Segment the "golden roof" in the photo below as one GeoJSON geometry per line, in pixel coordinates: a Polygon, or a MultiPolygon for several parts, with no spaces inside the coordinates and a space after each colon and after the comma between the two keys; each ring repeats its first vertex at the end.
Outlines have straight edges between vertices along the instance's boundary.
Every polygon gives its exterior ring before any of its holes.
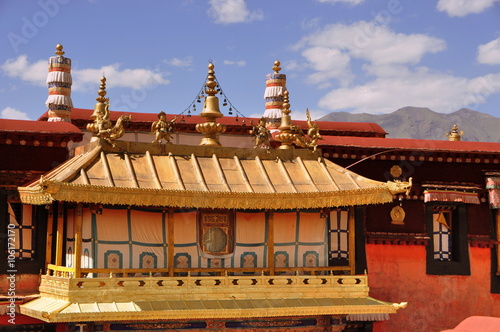
{"type": "Polygon", "coordinates": [[[165,145],[115,141],[112,146],[100,139],[86,146],[87,151],[74,157],[27,186],[19,188],[21,200],[26,204],[42,205],[57,201],[148,206],[163,206],[201,208],[269,209],[316,208],[371,204],[391,202],[394,194],[406,191],[411,184],[403,183],[374,181],[347,170],[323,158],[319,154],[303,149],[278,150],[244,149],[210,146],[165,145]]]}
{"type": "Polygon", "coordinates": [[[19,188],[21,200],[26,204],[42,205],[57,201],[148,206],[166,206],[200,208],[273,209],[317,208],[360,205],[392,202],[394,194],[406,191],[412,183],[381,182],[368,179],[341,167],[321,157],[321,153],[303,149],[273,150],[235,148],[211,146],[192,146],[168,144],[162,145],[157,144],[114,141],[112,145],[102,140],[96,140],[85,147],[87,151],[77,155],[31,184],[19,188]]]}
{"type": "Polygon", "coordinates": [[[367,276],[304,275],[290,276],[266,276],[200,276],[174,277],[132,277],[66,278],[51,276],[42,276],[42,284],[40,289],[42,297],[21,305],[21,313],[49,322],[94,321],[133,321],[156,320],[226,318],[240,318],[364,314],[391,314],[406,306],[406,303],[393,303],[381,301],[370,297],[367,276]]]}
{"type": "Polygon", "coordinates": [[[49,322],[100,321],[130,321],[183,319],[252,318],[271,317],[364,314],[379,314],[396,313],[397,308],[392,304],[369,297],[359,298],[335,298],[303,299],[299,298],[291,299],[268,299],[212,300],[176,300],[105,302],[73,303],[44,297],[24,304],[22,312],[27,315],[49,322]]]}

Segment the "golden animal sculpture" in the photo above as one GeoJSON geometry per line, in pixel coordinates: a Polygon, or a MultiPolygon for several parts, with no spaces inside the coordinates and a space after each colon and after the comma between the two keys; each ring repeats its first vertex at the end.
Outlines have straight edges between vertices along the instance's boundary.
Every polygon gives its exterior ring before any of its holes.
{"type": "Polygon", "coordinates": [[[316,151],[317,147],[317,141],[319,140],[323,140],[323,138],[320,134],[319,131],[319,127],[316,122],[312,123],[310,113],[308,109],[306,109],[307,122],[309,127],[308,134],[308,135],[311,140],[308,144],[308,147],[312,147],[314,152],[316,151]]]}
{"type": "Polygon", "coordinates": [[[125,132],[124,124],[131,121],[131,115],[121,115],[112,128],[112,123],[109,119],[110,112],[109,111],[109,98],[106,98],[104,108],[100,107],[96,107],[91,117],[94,122],[88,124],[86,128],[89,132],[93,132],[98,137],[110,143],[115,140],[123,136],[125,132]]]}
{"type": "Polygon", "coordinates": [[[317,149],[317,141],[323,139],[319,132],[319,127],[316,122],[313,123],[311,119],[310,113],[308,109],[306,109],[307,125],[308,123],[309,128],[306,136],[302,129],[298,126],[292,124],[291,129],[292,133],[296,135],[295,138],[295,145],[302,147],[312,148],[315,153],[317,149]]]}

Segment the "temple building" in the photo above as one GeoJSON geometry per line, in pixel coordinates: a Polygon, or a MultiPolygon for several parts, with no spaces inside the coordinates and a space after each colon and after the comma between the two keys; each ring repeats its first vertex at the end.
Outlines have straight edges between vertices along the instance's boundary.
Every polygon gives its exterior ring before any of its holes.
{"type": "Polygon", "coordinates": [[[207,120],[196,125],[196,130],[201,133],[199,146],[169,143],[168,124],[161,115],[154,125],[158,135],[153,143],[119,141],[124,132],[123,122],[133,121],[129,116],[121,116],[113,127],[109,119],[109,106],[103,77],[92,117],[95,121],[86,128],[95,135],[88,144],[78,148],[75,156],[30,184],[19,188],[20,197],[27,209],[45,206],[49,212],[37,218],[46,218],[52,238],[48,238],[47,257],[51,258],[40,283],[40,298],[21,305],[21,313],[51,323],[92,323],[92,329],[115,329],[124,324],[149,329],[159,325],[171,330],[182,325],[184,329],[245,328],[283,326],[289,329],[322,328],[332,331],[344,330],[347,320],[361,321],[387,318],[406,304],[386,302],[370,297],[367,275],[355,275],[355,206],[391,202],[395,194],[408,192],[411,182],[376,182],[346,170],[323,158],[316,149],[296,149],[293,144],[299,137],[292,133],[288,92],[284,97],[282,121],[276,138],[282,144],[276,149],[223,147],[219,140],[226,127],[216,120],[222,116],[216,95],[214,66],[210,63],[206,85],[204,107],[200,115],[207,120]]]}
{"type": "MultiPolygon", "coordinates": [[[[451,329],[469,316],[500,316],[500,267],[498,245],[500,238],[499,190],[500,186],[500,143],[448,140],[449,134],[443,132],[443,140],[405,139],[350,137],[326,137],[320,144],[324,157],[357,173],[379,181],[414,179],[411,191],[407,194],[400,194],[393,203],[365,207],[366,219],[363,250],[370,280],[370,289],[373,296],[387,300],[403,297],[415,306],[402,311],[390,320],[376,323],[379,331],[397,331],[403,326],[409,330],[436,331],[451,329]]],[[[461,133],[454,128],[451,132],[461,133]]]]}
{"type": "MultiPolygon", "coordinates": [[[[234,331],[437,331],[452,328],[469,316],[500,316],[500,267],[498,250],[500,222],[500,144],[462,141],[467,135],[451,124],[442,141],[415,139],[391,139],[378,124],[313,121],[306,109],[307,121],[293,120],[292,99],[301,97],[286,89],[286,79],[277,60],[265,80],[265,109],[260,119],[245,118],[230,102],[217,81],[214,65],[209,64],[205,85],[193,104],[181,112],[129,113],[111,110],[106,88],[106,77],[101,79],[94,110],[73,108],[70,97],[70,60],[62,56],[62,46],[58,45],[55,60],[49,60],[49,94],[59,94],[60,106],[49,108],[37,121],[0,120],[0,148],[7,152],[18,146],[39,157],[42,163],[15,155],[0,171],[0,208],[2,229],[14,223],[15,232],[24,234],[15,247],[18,291],[14,299],[18,325],[8,325],[9,315],[0,315],[0,328],[12,331],[234,331]],[[64,75],[50,74],[59,65],[64,75]]],[[[2,262],[0,291],[6,294],[9,286],[9,266],[2,262]]],[[[3,296],[0,309],[8,314],[10,297],[3,296]]]]}

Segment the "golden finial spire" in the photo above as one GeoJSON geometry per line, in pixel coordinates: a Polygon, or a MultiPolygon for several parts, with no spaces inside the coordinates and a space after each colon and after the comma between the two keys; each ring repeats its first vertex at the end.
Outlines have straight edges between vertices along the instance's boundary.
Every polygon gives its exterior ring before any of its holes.
{"type": "Polygon", "coordinates": [[[106,78],[103,76],[100,80],[100,85],[96,99],[97,103],[95,105],[93,114],[91,115],[91,119],[95,122],[87,124],[87,131],[97,133],[105,129],[109,129],[111,126],[111,121],[109,121],[109,113],[108,109],[109,105],[108,103],[109,99],[104,97],[107,95],[106,88],[106,78]]]}
{"type": "Polygon", "coordinates": [[[208,66],[208,72],[206,86],[207,87],[206,92],[209,95],[213,96],[218,92],[213,88],[215,88],[217,84],[216,85],[215,79],[214,65],[211,61],[208,66]]]}
{"type": "Polygon", "coordinates": [[[215,78],[214,66],[211,61],[208,66],[208,73],[205,91],[207,95],[205,98],[203,109],[200,115],[206,119],[205,123],[196,124],[196,130],[205,135],[200,144],[200,145],[221,146],[218,136],[221,133],[225,132],[226,126],[216,122],[216,119],[224,116],[220,111],[219,106],[219,99],[215,96],[217,92],[215,88],[217,85],[215,78]]]}
{"type": "Polygon", "coordinates": [[[103,76],[100,81],[101,81],[98,93],[99,96],[96,99],[97,103],[95,105],[94,111],[90,118],[95,122],[87,124],[86,128],[88,132],[93,132],[95,136],[104,140],[111,144],[112,141],[122,137],[125,132],[124,124],[131,121],[131,116],[121,115],[113,127],[110,120],[109,99],[105,97],[107,93],[106,90],[106,78],[103,76]]]}
{"type": "Polygon", "coordinates": [[[274,63],[274,64],[273,68],[272,68],[275,74],[278,74],[281,69],[280,65],[280,61],[276,60],[274,63]]]}
{"type": "Polygon", "coordinates": [[[450,132],[449,130],[448,133],[445,135],[447,136],[449,141],[461,141],[461,136],[465,133],[462,131],[458,132],[458,126],[455,124],[450,132]]]}
{"type": "Polygon", "coordinates": [[[289,101],[289,92],[285,90],[284,95],[282,114],[281,124],[279,128],[280,132],[275,138],[282,143],[279,149],[294,149],[292,142],[297,138],[297,134],[292,132],[299,128],[295,128],[291,124],[291,117],[289,114],[291,113],[289,101]]]}
{"type": "Polygon", "coordinates": [[[62,49],[63,51],[63,46],[61,44],[57,44],[56,46],[56,50],[55,54],[58,56],[61,56],[65,54],[64,50],[63,52],[62,49]]]}
{"type": "MultiPolygon", "coordinates": [[[[290,92],[286,91],[284,93],[283,107],[282,112],[283,113],[288,116],[289,120],[290,118],[289,114],[291,113],[289,101],[289,93],[290,92]]],[[[290,124],[289,122],[288,124],[290,124]]]]}
{"type": "Polygon", "coordinates": [[[98,93],[99,97],[96,98],[96,101],[103,103],[107,102],[109,100],[106,98],[105,97],[107,93],[106,90],[106,79],[103,75],[100,80],[101,82],[100,87],[98,93]]]}

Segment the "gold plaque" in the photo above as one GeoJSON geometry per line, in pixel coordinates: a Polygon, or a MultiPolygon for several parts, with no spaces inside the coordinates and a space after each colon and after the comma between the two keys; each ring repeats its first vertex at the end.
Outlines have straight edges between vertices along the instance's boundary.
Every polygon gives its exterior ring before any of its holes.
{"type": "Polygon", "coordinates": [[[399,178],[402,174],[402,170],[400,166],[396,165],[395,165],[391,167],[390,172],[391,176],[393,176],[393,178],[399,178]]]}
{"type": "Polygon", "coordinates": [[[405,212],[402,207],[398,206],[394,206],[396,207],[393,207],[390,213],[391,219],[392,219],[391,223],[393,224],[400,225],[404,225],[405,212]]]}

